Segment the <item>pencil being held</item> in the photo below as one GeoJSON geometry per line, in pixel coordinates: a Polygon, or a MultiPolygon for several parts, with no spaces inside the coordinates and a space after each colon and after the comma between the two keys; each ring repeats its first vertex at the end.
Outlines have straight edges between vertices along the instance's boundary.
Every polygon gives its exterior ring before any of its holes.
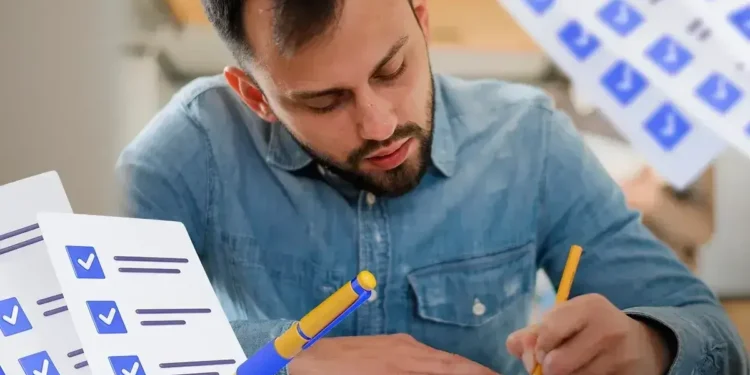
{"type": "Polygon", "coordinates": [[[522,360],[528,372],[535,375],[602,374],[627,374],[660,375],[665,373],[674,356],[672,338],[659,328],[659,323],[643,318],[628,315],[615,306],[604,296],[596,294],[584,294],[568,300],[573,280],[582,252],[580,247],[572,246],[558,289],[556,305],[542,317],[538,324],[519,330],[508,337],[507,348],[512,355],[522,360]]]}

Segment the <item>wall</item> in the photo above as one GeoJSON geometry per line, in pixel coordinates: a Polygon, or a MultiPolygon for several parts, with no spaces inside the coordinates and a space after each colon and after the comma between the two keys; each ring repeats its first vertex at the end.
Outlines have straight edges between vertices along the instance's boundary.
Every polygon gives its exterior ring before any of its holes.
{"type": "Polygon", "coordinates": [[[0,61],[0,175],[0,185],[50,170],[57,170],[64,183],[74,209],[84,213],[112,213],[118,203],[112,170],[117,154],[115,135],[120,124],[114,110],[119,93],[117,89],[118,65],[118,43],[120,20],[118,2],[77,0],[56,1],[25,0],[0,2],[0,45],[2,57],[0,61]]]}

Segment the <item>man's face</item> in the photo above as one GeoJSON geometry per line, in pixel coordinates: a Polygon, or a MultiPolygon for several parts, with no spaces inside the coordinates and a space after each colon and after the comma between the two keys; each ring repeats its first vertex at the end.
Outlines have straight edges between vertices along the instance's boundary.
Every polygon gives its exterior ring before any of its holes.
{"type": "Polygon", "coordinates": [[[269,0],[250,0],[245,17],[250,42],[255,50],[256,62],[250,70],[259,88],[235,86],[247,103],[267,121],[282,123],[313,157],[359,187],[379,194],[396,196],[407,192],[417,185],[428,163],[432,130],[433,104],[432,80],[424,31],[428,30],[426,5],[420,0],[414,2],[414,12],[407,0],[343,0],[338,21],[325,33],[291,54],[283,54],[272,42],[271,11],[258,11],[269,7],[269,0]]]}

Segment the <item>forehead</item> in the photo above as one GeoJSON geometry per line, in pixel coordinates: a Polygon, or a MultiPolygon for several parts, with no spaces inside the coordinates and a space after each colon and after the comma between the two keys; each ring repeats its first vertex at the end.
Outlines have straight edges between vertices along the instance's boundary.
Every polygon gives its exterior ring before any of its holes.
{"type": "Polygon", "coordinates": [[[344,82],[351,76],[357,76],[360,80],[363,73],[367,74],[385,55],[395,43],[418,27],[407,0],[339,0],[339,8],[336,13],[337,17],[324,34],[315,37],[292,53],[288,54],[282,53],[273,42],[273,0],[256,0],[248,2],[245,17],[245,22],[249,40],[264,72],[272,78],[276,86],[286,86],[297,89],[301,86],[314,86],[319,83],[329,85],[339,81],[344,82]]]}

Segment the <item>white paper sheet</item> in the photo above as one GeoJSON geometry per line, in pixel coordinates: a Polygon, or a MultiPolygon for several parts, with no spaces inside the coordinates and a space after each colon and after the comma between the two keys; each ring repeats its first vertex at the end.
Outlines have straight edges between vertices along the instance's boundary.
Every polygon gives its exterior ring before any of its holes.
{"type": "Polygon", "coordinates": [[[232,374],[246,358],[210,284],[184,227],[181,223],[136,219],[64,214],[39,214],[39,224],[47,244],[50,257],[93,372],[97,374],[164,375],[203,373],[232,374]]]}
{"type": "Polygon", "coordinates": [[[68,199],[57,173],[49,172],[0,187],[0,374],[15,375],[87,375],[91,373],[88,367],[63,296],[37,223],[37,214],[41,211],[68,213],[72,212],[68,199]]]}
{"type": "Polygon", "coordinates": [[[626,138],[670,184],[680,189],[695,181],[717,155],[730,143],[750,156],[750,77],[747,72],[748,48],[750,40],[750,4],[742,0],[710,1],[648,0],[640,1],[607,0],[603,1],[548,0],[498,0],[571,78],[577,89],[593,101],[626,138]]]}

